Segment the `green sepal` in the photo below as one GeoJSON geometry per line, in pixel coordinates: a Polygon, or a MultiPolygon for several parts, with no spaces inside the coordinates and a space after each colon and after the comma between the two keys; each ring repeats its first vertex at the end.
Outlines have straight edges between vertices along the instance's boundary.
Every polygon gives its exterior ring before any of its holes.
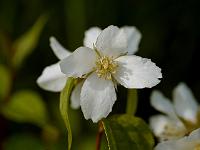
{"type": "Polygon", "coordinates": [[[69,102],[72,89],[74,85],[75,79],[71,78],[68,78],[67,82],[65,86],[60,95],[60,109],[61,115],[63,119],[68,132],[68,150],[72,149],[71,148],[72,142],[72,134],[69,118],[68,111],[69,113],[69,102]]]}

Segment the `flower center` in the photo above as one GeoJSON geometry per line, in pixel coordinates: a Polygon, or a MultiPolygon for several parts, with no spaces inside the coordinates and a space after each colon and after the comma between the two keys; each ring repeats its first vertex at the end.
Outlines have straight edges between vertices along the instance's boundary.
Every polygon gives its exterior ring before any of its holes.
{"type": "Polygon", "coordinates": [[[113,59],[111,56],[111,58],[106,56],[102,56],[104,57],[100,57],[96,62],[96,72],[98,76],[98,77],[103,78],[109,80],[113,79],[112,78],[112,74],[115,74],[116,73],[116,69],[118,65],[117,64],[113,59]]]}
{"type": "Polygon", "coordinates": [[[200,144],[199,144],[195,146],[194,150],[200,150],[200,144]]]}

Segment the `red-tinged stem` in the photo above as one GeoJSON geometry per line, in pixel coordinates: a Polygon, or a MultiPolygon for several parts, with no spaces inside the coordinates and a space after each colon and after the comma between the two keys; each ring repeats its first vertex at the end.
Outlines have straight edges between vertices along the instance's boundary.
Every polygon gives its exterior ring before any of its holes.
{"type": "Polygon", "coordinates": [[[101,121],[100,120],[99,125],[98,132],[96,138],[96,150],[100,150],[101,145],[101,141],[104,129],[103,130],[103,125],[101,121]]]}

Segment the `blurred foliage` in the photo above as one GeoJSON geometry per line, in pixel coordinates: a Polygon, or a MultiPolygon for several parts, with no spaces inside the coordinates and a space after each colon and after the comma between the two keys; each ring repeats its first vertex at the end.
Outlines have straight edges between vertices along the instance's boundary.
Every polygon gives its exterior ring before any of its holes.
{"type": "Polygon", "coordinates": [[[28,150],[26,149],[33,150],[43,150],[45,149],[43,144],[42,143],[38,138],[28,134],[18,134],[14,135],[7,139],[8,140],[4,143],[3,148],[6,150],[28,150]]]}
{"type": "Polygon", "coordinates": [[[8,93],[10,89],[11,83],[11,76],[9,70],[6,69],[8,68],[4,67],[6,66],[0,65],[0,76],[1,74],[0,81],[1,84],[0,89],[0,101],[3,100],[8,93]]]}
{"type": "Polygon", "coordinates": [[[13,66],[17,67],[21,66],[20,65],[27,56],[33,51],[36,46],[39,39],[39,37],[44,26],[47,20],[47,16],[44,15],[40,17],[30,30],[25,33],[25,34],[20,37],[15,41],[14,42],[12,48],[14,52],[14,54],[12,60],[13,66]]]}
{"type": "Polygon", "coordinates": [[[39,127],[43,127],[47,122],[48,120],[46,108],[44,103],[41,97],[36,93],[32,91],[27,91],[20,91],[13,94],[13,95],[7,103],[3,106],[1,110],[4,116],[9,119],[18,122],[29,122],[38,125],[39,127]]]}
{"type": "MultiPolygon", "coordinates": [[[[169,0],[161,1],[157,0],[153,1],[121,0],[42,0],[1,0],[0,3],[0,101],[0,111],[4,110],[8,107],[8,112],[12,112],[12,121],[4,115],[0,115],[0,149],[6,150],[9,149],[16,150],[31,149],[51,149],[56,150],[65,149],[67,140],[65,128],[59,112],[59,95],[47,92],[38,88],[35,81],[41,73],[43,68],[57,61],[55,56],[49,47],[49,37],[53,35],[67,48],[72,51],[82,44],[85,30],[92,26],[98,26],[103,28],[111,24],[120,26],[127,25],[135,25],[141,32],[143,37],[139,48],[138,55],[152,59],[156,64],[162,68],[163,76],[162,82],[156,87],[163,91],[166,96],[170,97],[173,87],[181,81],[186,82],[194,92],[195,97],[200,100],[200,84],[198,68],[200,54],[199,47],[200,30],[199,27],[200,23],[199,16],[200,13],[198,0],[183,0],[179,1],[169,0]],[[32,100],[36,98],[29,98],[25,99],[23,95],[18,102],[15,95],[23,90],[36,92],[40,100],[32,100]],[[31,103],[42,105],[39,108],[41,112],[45,110],[46,115],[37,113],[33,115],[35,108],[31,103]],[[18,113],[23,114],[16,120],[23,120],[30,123],[15,123],[18,113]],[[41,128],[37,126],[43,124],[44,118],[48,118],[47,124],[41,128]],[[41,15],[49,11],[48,22],[46,16],[41,15]],[[25,120],[29,116],[33,118],[33,122],[25,120]],[[55,135],[56,139],[49,139],[49,135],[55,135]],[[13,68],[13,62],[18,69],[13,68]],[[19,130],[25,134],[18,134],[19,130]],[[18,104],[20,108],[16,108],[18,104]],[[13,113],[16,109],[17,113],[13,113]],[[40,118],[34,119],[38,116],[40,118]]],[[[96,126],[89,121],[85,121],[81,111],[69,110],[72,129],[74,136],[72,147],[74,149],[84,150],[85,148],[94,149],[95,143],[96,126]]],[[[149,96],[151,89],[138,90],[138,108],[136,114],[147,121],[150,115],[155,113],[149,104],[149,96]]],[[[118,89],[118,99],[113,109],[113,114],[117,112],[124,113],[125,109],[126,97],[127,91],[120,87],[118,89]]]]}

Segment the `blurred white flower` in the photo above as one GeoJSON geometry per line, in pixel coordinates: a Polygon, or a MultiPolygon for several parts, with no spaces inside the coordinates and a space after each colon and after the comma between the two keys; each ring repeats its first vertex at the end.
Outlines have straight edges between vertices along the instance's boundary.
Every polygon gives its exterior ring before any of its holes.
{"type": "MultiPolygon", "coordinates": [[[[56,63],[49,66],[45,67],[42,73],[38,78],[37,80],[37,84],[42,88],[49,91],[56,92],[61,92],[64,87],[66,83],[67,77],[66,79],[66,75],[62,73],[60,69],[59,62],[56,63]]],[[[50,37],[50,46],[55,54],[59,60],[63,60],[61,59],[68,57],[71,53],[71,52],[64,48],[54,37],[50,37]]]]}
{"type": "Polygon", "coordinates": [[[174,140],[170,140],[162,142],[157,145],[154,150],[200,150],[200,129],[197,129],[192,132],[191,132],[189,136],[185,136],[179,139],[174,140]]]}
{"type": "Polygon", "coordinates": [[[163,140],[176,139],[181,137],[187,134],[193,130],[200,127],[198,116],[199,112],[198,105],[196,100],[193,95],[191,90],[188,88],[186,84],[182,83],[181,83],[174,89],[173,94],[173,104],[168,98],[164,97],[162,93],[158,91],[153,91],[151,95],[151,105],[156,109],[164,114],[165,115],[156,115],[151,117],[150,120],[150,125],[156,137],[157,136],[161,141],[163,140]]]}
{"type": "Polygon", "coordinates": [[[75,104],[80,104],[81,108],[86,119],[91,119],[96,122],[105,117],[109,114],[112,110],[113,105],[116,100],[115,86],[117,82],[126,87],[127,88],[143,88],[147,87],[150,88],[156,85],[160,82],[159,78],[162,78],[161,69],[148,59],[133,55],[131,55],[137,51],[138,46],[141,36],[139,32],[133,27],[127,27],[119,28],[115,26],[109,26],[98,34],[100,30],[97,28],[93,30],[94,36],[89,38],[89,35],[84,41],[86,47],[80,47],[74,51],[71,55],[66,58],[61,60],[60,65],[61,70],[67,77],[82,78],[86,79],[80,83],[75,88],[72,94],[72,98],[74,97],[75,104]]]}

